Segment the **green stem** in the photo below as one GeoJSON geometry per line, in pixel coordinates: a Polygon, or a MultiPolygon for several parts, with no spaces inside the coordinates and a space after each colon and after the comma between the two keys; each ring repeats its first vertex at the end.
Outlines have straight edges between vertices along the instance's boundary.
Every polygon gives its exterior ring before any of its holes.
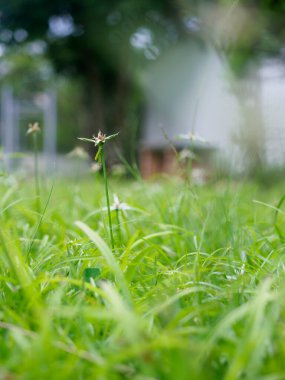
{"type": "Polygon", "coordinates": [[[121,228],[119,215],[119,211],[117,208],[116,212],[116,216],[117,224],[118,233],[119,243],[121,247],[122,241],[122,237],[121,228]]]}
{"type": "Polygon", "coordinates": [[[105,160],[104,151],[103,146],[101,149],[100,155],[101,153],[101,159],[103,170],[104,181],[105,191],[107,206],[108,214],[109,226],[111,242],[112,250],[114,250],[114,241],[111,216],[110,204],[108,187],[107,176],[105,160]]]}
{"type": "Polygon", "coordinates": [[[38,148],[37,135],[35,132],[33,135],[34,153],[34,170],[35,184],[36,202],[37,211],[40,215],[41,210],[40,199],[40,188],[39,179],[38,160],[38,148]]]}
{"type": "Polygon", "coordinates": [[[191,186],[192,182],[193,165],[192,158],[189,158],[187,165],[187,182],[188,186],[191,186]]]}

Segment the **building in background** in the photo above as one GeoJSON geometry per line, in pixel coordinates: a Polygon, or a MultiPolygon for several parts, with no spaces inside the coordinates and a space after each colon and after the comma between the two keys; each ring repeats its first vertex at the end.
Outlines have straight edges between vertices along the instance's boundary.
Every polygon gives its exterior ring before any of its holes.
{"type": "Polygon", "coordinates": [[[252,65],[245,77],[237,79],[232,76],[226,63],[213,49],[202,46],[180,46],[170,53],[166,59],[153,67],[148,74],[146,84],[149,104],[143,128],[140,149],[140,165],[143,176],[147,178],[159,172],[172,173],[176,171],[177,158],[173,146],[179,151],[188,147],[200,158],[192,160],[194,167],[207,169],[214,160],[227,163],[228,167],[237,171],[254,170],[261,165],[282,165],[285,161],[285,128],[282,123],[285,118],[285,110],[283,106],[285,98],[285,69],[278,60],[265,60],[259,67],[252,65]],[[198,136],[198,140],[180,141],[178,135],[198,136]]]}
{"type": "MultiPolygon", "coordinates": [[[[144,75],[144,85],[148,106],[145,114],[139,147],[140,167],[144,178],[148,178],[158,173],[178,173],[178,160],[189,159],[195,170],[209,170],[214,161],[218,159],[238,171],[244,170],[249,164],[254,168],[261,164],[274,166],[285,164],[285,110],[283,105],[285,100],[285,69],[283,63],[278,60],[264,60],[260,67],[253,66],[246,78],[237,80],[232,77],[225,61],[212,49],[204,45],[187,44],[178,45],[169,51],[165,58],[156,60],[144,75]],[[190,150],[196,157],[189,155],[190,150]],[[176,154],[182,151],[182,157],[176,154]]],[[[29,100],[15,96],[13,87],[1,86],[0,129],[1,146],[4,150],[6,159],[6,169],[12,163],[10,158],[13,153],[27,151],[27,140],[25,134],[28,120],[41,121],[42,130],[42,150],[46,158],[46,164],[54,166],[57,143],[57,96],[54,90],[48,89],[44,92],[34,94],[29,100]]],[[[74,147],[77,141],[74,135],[74,147]]]]}

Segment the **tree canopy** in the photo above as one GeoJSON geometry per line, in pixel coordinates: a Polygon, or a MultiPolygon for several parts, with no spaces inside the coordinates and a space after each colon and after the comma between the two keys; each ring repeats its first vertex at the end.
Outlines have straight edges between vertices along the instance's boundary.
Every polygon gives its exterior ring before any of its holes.
{"type": "Polygon", "coordinates": [[[212,44],[227,57],[234,71],[238,74],[242,73],[248,61],[259,56],[276,54],[281,51],[285,35],[285,28],[283,23],[285,8],[284,1],[262,0],[237,1],[221,0],[212,1],[160,0],[18,0],[9,1],[0,0],[0,43],[11,46],[17,46],[32,41],[40,44],[57,72],[77,78],[82,85],[83,91],[82,109],[84,110],[83,134],[89,135],[100,129],[115,130],[122,129],[126,122],[130,99],[136,99],[139,92],[136,81],[138,69],[160,58],[170,47],[185,39],[205,40],[212,44]]]}

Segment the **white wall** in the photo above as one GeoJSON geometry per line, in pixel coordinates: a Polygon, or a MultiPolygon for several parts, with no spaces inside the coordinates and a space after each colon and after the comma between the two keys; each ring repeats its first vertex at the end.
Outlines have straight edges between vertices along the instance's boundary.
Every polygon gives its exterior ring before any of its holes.
{"type": "MultiPolygon", "coordinates": [[[[170,139],[176,141],[177,134],[192,132],[205,138],[210,144],[219,148],[231,161],[233,165],[242,166],[241,148],[234,141],[234,136],[239,135],[240,127],[244,121],[239,102],[233,90],[228,70],[224,61],[212,50],[194,45],[181,45],[155,64],[146,74],[145,85],[150,105],[146,117],[142,141],[147,146],[161,147],[167,144],[160,127],[163,127],[170,139]]],[[[258,85],[254,91],[261,92],[255,97],[259,99],[261,108],[256,106],[253,99],[253,105],[248,107],[249,113],[258,113],[256,121],[261,120],[260,133],[264,133],[267,163],[281,163],[285,158],[285,71],[282,65],[267,61],[262,66],[261,70],[254,74],[252,81],[242,83],[244,89],[256,84],[252,83],[258,79],[258,85]]],[[[243,96],[250,98],[248,93],[243,96]]]]}
{"type": "Polygon", "coordinates": [[[283,65],[275,61],[266,61],[261,69],[262,87],[262,105],[264,122],[266,127],[266,153],[267,161],[271,164],[279,164],[285,162],[285,64],[283,65]]]}

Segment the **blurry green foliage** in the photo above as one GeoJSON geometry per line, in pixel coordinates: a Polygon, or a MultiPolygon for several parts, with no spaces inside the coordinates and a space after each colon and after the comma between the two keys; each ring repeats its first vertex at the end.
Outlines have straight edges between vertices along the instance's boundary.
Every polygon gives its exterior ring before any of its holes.
{"type": "Polygon", "coordinates": [[[19,0],[15,2],[0,1],[1,16],[0,39],[7,45],[13,46],[36,40],[44,41],[46,55],[52,63],[56,72],[79,79],[81,83],[83,94],[81,101],[81,111],[85,118],[82,122],[81,131],[86,135],[90,134],[99,129],[108,130],[121,130],[130,118],[128,114],[128,102],[132,103],[131,98],[138,99],[137,80],[136,75],[138,66],[146,64],[164,46],[175,40],[179,32],[179,24],[178,9],[172,1],[159,0],[154,2],[149,0],[139,1],[122,0],[118,1],[74,0],[69,1],[61,0],[52,1],[46,0],[19,0]],[[144,50],[142,44],[146,45],[144,50]]]}
{"type": "MultiPolygon", "coordinates": [[[[60,100],[64,116],[60,121],[64,126],[63,119],[69,120],[65,131],[75,131],[77,125],[81,135],[90,136],[99,129],[109,132],[120,131],[121,148],[130,151],[130,142],[135,142],[141,121],[139,116],[144,104],[144,96],[141,90],[141,79],[148,66],[162,57],[169,49],[183,41],[203,40],[214,45],[217,49],[228,61],[234,73],[239,76],[246,73],[248,63],[266,56],[279,54],[285,37],[284,14],[284,1],[263,0],[235,1],[229,0],[201,1],[179,0],[55,0],[19,0],[15,1],[0,0],[1,17],[0,22],[0,44],[8,46],[12,51],[22,45],[40,46],[56,72],[76,80],[77,84],[65,85],[73,88],[78,86],[74,92],[61,88],[61,92],[66,91],[66,97],[60,100]],[[214,11],[211,19],[205,21],[201,16],[201,10],[206,6],[214,11]],[[237,19],[237,9],[241,9],[241,18],[237,19]],[[72,102],[73,108],[68,107],[72,102]],[[76,116],[75,111],[81,115],[76,116]]],[[[19,54],[15,60],[19,60],[19,69],[13,71],[23,78],[20,67],[25,67],[25,79],[37,90],[43,83],[34,76],[46,67],[39,56],[35,59],[32,49],[28,54],[19,54]]],[[[65,134],[66,140],[60,139],[63,150],[69,145],[67,132],[59,132],[65,134]]],[[[44,72],[43,82],[47,79],[44,72]]]]}

